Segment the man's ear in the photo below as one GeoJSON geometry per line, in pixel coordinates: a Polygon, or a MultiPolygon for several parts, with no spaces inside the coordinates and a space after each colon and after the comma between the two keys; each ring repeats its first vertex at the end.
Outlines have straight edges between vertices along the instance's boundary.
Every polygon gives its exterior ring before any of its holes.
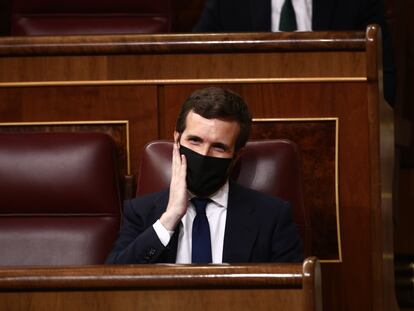
{"type": "Polygon", "coordinates": [[[243,148],[245,147],[241,148],[236,152],[234,154],[230,165],[228,169],[227,174],[231,174],[232,171],[236,165],[241,156],[244,152],[245,148],[243,148]]]}
{"type": "Polygon", "coordinates": [[[245,151],[245,147],[240,148],[236,153],[235,153],[233,157],[234,161],[234,163],[238,161],[241,156],[245,151]]]}
{"type": "Polygon", "coordinates": [[[174,142],[179,143],[180,139],[180,135],[181,136],[179,132],[175,131],[174,132],[174,142]]]}
{"type": "Polygon", "coordinates": [[[237,162],[240,158],[243,153],[245,152],[245,148],[243,147],[241,148],[236,152],[235,153],[233,156],[233,157],[230,169],[234,169],[233,168],[237,162]]]}

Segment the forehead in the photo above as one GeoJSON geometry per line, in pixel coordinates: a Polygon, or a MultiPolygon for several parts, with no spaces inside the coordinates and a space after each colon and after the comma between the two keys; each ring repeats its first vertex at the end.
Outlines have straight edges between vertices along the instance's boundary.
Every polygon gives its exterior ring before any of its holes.
{"type": "Polygon", "coordinates": [[[190,111],[186,118],[186,126],[183,135],[193,135],[201,137],[204,140],[212,142],[221,142],[227,144],[232,147],[234,146],[240,131],[240,126],[237,121],[231,120],[218,119],[214,118],[210,119],[205,118],[198,114],[190,111]]]}

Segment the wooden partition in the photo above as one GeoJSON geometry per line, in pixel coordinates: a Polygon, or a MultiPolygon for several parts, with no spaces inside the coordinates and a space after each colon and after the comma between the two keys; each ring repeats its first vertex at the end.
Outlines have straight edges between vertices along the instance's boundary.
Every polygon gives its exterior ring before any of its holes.
{"type": "Polygon", "coordinates": [[[312,224],[312,254],[321,259],[325,310],[395,310],[393,267],[391,183],[392,179],[393,143],[392,113],[383,100],[381,87],[382,71],[380,65],[380,35],[377,26],[371,26],[365,32],[272,33],[132,36],[109,36],[0,38],[0,131],[59,131],[73,123],[72,131],[80,130],[81,124],[97,123],[93,130],[102,130],[112,135],[130,158],[129,172],[136,174],[139,166],[140,152],[146,143],[155,139],[171,139],[177,114],[182,103],[192,90],[209,85],[225,86],[241,94],[249,103],[254,117],[253,138],[289,138],[297,143],[302,154],[305,202],[310,207],[312,224]]]}
{"type": "Polygon", "coordinates": [[[90,311],[115,310],[224,310],[253,310],[322,311],[322,300],[320,270],[319,262],[314,258],[309,258],[302,264],[222,265],[201,266],[189,265],[144,265],[49,268],[0,268],[0,309],[9,311],[44,310],[60,311],[65,310],[90,311]]]}

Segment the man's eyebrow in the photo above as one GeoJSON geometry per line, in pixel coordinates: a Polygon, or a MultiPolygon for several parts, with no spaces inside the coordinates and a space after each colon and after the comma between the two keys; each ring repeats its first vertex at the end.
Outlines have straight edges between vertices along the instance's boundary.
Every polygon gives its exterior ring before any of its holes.
{"type": "Polygon", "coordinates": [[[189,140],[202,141],[201,137],[194,135],[187,135],[186,140],[189,140]]]}

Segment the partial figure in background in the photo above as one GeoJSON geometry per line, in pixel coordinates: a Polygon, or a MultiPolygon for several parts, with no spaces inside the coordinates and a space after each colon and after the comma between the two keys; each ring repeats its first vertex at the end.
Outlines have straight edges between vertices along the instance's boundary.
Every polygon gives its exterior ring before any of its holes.
{"type": "Polygon", "coordinates": [[[394,105],[395,95],[395,70],[391,38],[384,16],[384,5],[383,0],[207,0],[198,22],[194,28],[194,32],[256,32],[279,31],[365,31],[368,24],[376,24],[381,25],[383,44],[384,97],[390,105],[394,105]]]}

